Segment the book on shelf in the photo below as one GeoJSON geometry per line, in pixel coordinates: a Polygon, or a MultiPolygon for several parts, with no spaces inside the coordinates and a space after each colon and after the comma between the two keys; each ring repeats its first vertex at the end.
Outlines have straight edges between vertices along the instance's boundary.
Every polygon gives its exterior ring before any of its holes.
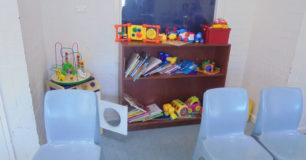
{"type": "Polygon", "coordinates": [[[139,59],[140,57],[138,53],[133,53],[130,57],[127,62],[127,66],[126,64],[127,67],[125,71],[125,78],[129,77],[127,76],[130,75],[135,68],[138,63],[139,63],[139,59]]]}
{"type": "Polygon", "coordinates": [[[148,64],[144,71],[144,73],[146,73],[155,67],[159,66],[162,62],[161,60],[155,57],[150,57],[147,61],[148,64]]]}
{"type": "Polygon", "coordinates": [[[143,65],[135,75],[133,78],[134,83],[137,79],[141,78],[139,77],[141,76],[144,74],[144,70],[145,70],[148,64],[146,61],[143,65]]]}
{"type": "Polygon", "coordinates": [[[142,68],[143,64],[147,61],[148,57],[149,56],[145,53],[143,53],[142,56],[140,56],[138,65],[136,67],[131,74],[131,77],[134,77],[135,75],[135,74],[139,73],[139,69],[142,68]]]}
{"type": "Polygon", "coordinates": [[[155,104],[152,104],[147,106],[149,113],[145,116],[132,119],[130,120],[129,118],[129,122],[133,122],[146,121],[156,118],[161,117],[163,115],[163,111],[155,104]]]}
{"type": "Polygon", "coordinates": [[[123,97],[123,99],[127,102],[129,106],[134,107],[134,108],[139,110],[143,112],[147,112],[146,111],[144,108],[145,106],[141,104],[133,98],[127,94],[124,94],[123,97]]]}

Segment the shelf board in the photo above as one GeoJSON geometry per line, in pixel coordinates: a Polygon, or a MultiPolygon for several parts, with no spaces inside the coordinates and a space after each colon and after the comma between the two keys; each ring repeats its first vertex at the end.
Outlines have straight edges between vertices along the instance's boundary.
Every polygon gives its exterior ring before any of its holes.
{"type": "MultiPolygon", "coordinates": [[[[210,75],[201,73],[197,73],[196,75],[187,75],[183,74],[167,75],[160,75],[162,74],[153,75],[145,77],[141,77],[137,80],[141,80],[156,79],[170,79],[187,78],[193,78],[210,77],[222,77],[226,75],[223,73],[219,73],[214,75],[210,75]]],[[[123,79],[129,81],[134,80],[130,77],[127,78],[123,79]]]]}
{"type": "Polygon", "coordinates": [[[143,122],[139,122],[129,123],[128,126],[128,130],[131,131],[136,130],[149,129],[158,128],[169,127],[176,126],[187,125],[196,124],[200,124],[201,120],[201,116],[194,118],[183,119],[169,120],[152,120],[143,122]]]}
{"type": "Polygon", "coordinates": [[[229,44],[210,44],[194,43],[189,43],[184,45],[178,46],[168,44],[158,43],[159,44],[153,43],[146,43],[134,41],[130,42],[121,42],[121,46],[122,45],[125,47],[162,47],[160,46],[165,47],[218,47],[222,46],[227,47],[231,45],[229,44]]]}

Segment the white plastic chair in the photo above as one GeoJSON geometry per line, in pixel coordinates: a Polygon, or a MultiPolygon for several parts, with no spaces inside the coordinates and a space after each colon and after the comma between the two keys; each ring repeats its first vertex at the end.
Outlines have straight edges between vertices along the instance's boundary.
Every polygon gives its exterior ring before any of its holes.
{"type": "Polygon", "coordinates": [[[302,110],[302,94],[301,90],[297,88],[283,87],[273,87],[262,90],[260,100],[259,109],[256,122],[255,127],[252,134],[261,144],[265,146],[268,151],[274,156],[275,160],[306,160],[306,136],[299,133],[297,129],[301,118],[302,110]]]}
{"type": "Polygon", "coordinates": [[[206,160],[273,160],[272,156],[251,137],[244,134],[244,130],[247,124],[248,108],[248,97],[246,89],[234,88],[218,88],[216,89],[211,89],[206,91],[204,95],[202,119],[198,138],[193,158],[193,160],[205,159],[206,160]]]}
{"type": "Polygon", "coordinates": [[[47,144],[41,146],[40,148],[33,158],[35,160],[100,160],[101,149],[99,145],[100,141],[100,132],[97,108],[97,99],[94,92],[79,90],[54,90],[46,93],[45,98],[45,106],[44,115],[47,140],[47,144]]]}

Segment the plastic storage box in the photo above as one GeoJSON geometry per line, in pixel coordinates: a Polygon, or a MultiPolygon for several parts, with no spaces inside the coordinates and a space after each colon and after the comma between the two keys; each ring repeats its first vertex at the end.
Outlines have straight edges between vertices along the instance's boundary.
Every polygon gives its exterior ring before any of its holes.
{"type": "Polygon", "coordinates": [[[225,28],[211,28],[207,26],[202,26],[203,30],[203,34],[205,39],[205,43],[208,44],[228,44],[229,36],[231,29],[232,28],[223,29],[225,28]]]}

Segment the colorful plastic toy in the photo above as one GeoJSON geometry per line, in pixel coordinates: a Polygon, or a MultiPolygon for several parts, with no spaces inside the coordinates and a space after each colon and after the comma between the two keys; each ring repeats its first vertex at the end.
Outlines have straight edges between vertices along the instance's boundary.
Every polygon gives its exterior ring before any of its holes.
{"type": "Polygon", "coordinates": [[[160,41],[161,41],[163,42],[167,40],[167,37],[165,33],[161,33],[163,34],[159,34],[159,37],[160,41]]]}
{"type": "Polygon", "coordinates": [[[141,40],[145,39],[146,33],[146,28],[141,25],[130,25],[128,28],[128,37],[132,40],[141,40]]]}
{"type": "Polygon", "coordinates": [[[52,81],[57,84],[64,85],[72,85],[82,83],[89,79],[91,75],[84,67],[84,61],[80,52],[79,53],[78,45],[75,41],[75,44],[74,42],[71,48],[64,47],[61,43],[57,42],[55,45],[55,61],[56,63],[54,69],[55,73],[52,75],[51,80],[52,81]],[[60,56],[59,58],[57,53],[59,49],[60,56]],[[61,66],[58,62],[59,59],[61,62],[61,66]]]}
{"type": "Polygon", "coordinates": [[[175,110],[178,116],[180,117],[184,117],[188,115],[188,107],[185,103],[178,99],[176,99],[171,102],[171,103],[175,108],[175,110]]]}
{"type": "Polygon", "coordinates": [[[174,64],[176,62],[177,58],[178,57],[167,57],[166,59],[170,64],[174,64]]]}
{"type": "Polygon", "coordinates": [[[119,24],[115,25],[116,31],[116,37],[115,41],[117,42],[130,41],[131,41],[131,38],[128,37],[128,27],[132,26],[131,25],[130,23],[126,24],[119,24]]]}
{"type": "Polygon", "coordinates": [[[204,38],[203,40],[202,32],[198,32],[195,36],[195,42],[198,43],[204,43],[204,38]]]}
{"type": "Polygon", "coordinates": [[[160,27],[159,25],[148,25],[144,24],[143,27],[146,28],[146,34],[144,39],[143,40],[144,43],[148,42],[159,43],[160,43],[159,31],[160,27]]]}
{"type": "Polygon", "coordinates": [[[189,98],[188,98],[186,102],[185,102],[188,107],[188,110],[189,114],[193,112],[200,112],[200,111],[202,107],[200,102],[198,98],[199,97],[193,96],[189,98]]]}
{"type": "Polygon", "coordinates": [[[207,72],[213,73],[215,69],[215,62],[214,61],[206,60],[207,61],[203,61],[202,64],[202,69],[207,72]]]}
{"type": "Polygon", "coordinates": [[[161,61],[162,59],[162,63],[165,64],[169,63],[170,62],[166,59],[171,56],[169,55],[171,54],[160,52],[159,55],[161,61]]]}
{"type": "Polygon", "coordinates": [[[226,20],[227,19],[221,18],[217,18],[219,19],[216,19],[211,27],[214,28],[220,28],[227,29],[228,28],[228,24],[226,20]]]}
{"type": "Polygon", "coordinates": [[[171,40],[176,40],[177,38],[177,34],[175,33],[171,33],[168,35],[168,39],[171,40]]]}
{"type": "Polygon", "coordinates": [[[166,116],[170,116],[171,121],[172,120],[174,120],[178,117],[177,116],[175,113],[175,108],[170,104],[168,103],[163,105],[164,115],[166,116]]]}
{"type": "Polygon", "coordinates": [[[118,42],[135,40],[142,41],[146,43],[147,42],[159,43],[160,42],[159,33],[160,26],[158,25],[145,25],[147,24],[139,25],[134,25],[130,23],[126,24],[121,24],[115,25],[116,31],[116,37],[115,41],[118,42]]]}

